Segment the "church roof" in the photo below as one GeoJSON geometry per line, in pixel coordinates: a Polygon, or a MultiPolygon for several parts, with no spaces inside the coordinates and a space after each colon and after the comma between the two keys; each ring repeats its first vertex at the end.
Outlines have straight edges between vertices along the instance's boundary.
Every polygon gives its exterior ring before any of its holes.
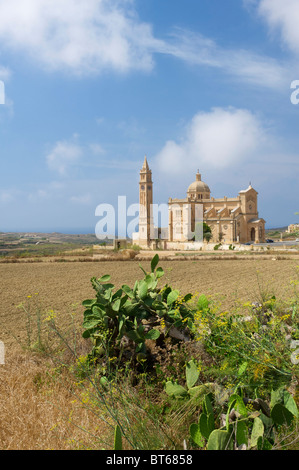
{"type": "Polygon", "coordinates": [[[260,218],[254,218],[256,219],[251,219],[247,222],[250,223],[255,223],[264,222],[264,219],[260,218]]]}
{"type": "Polygon", "coordinates": [[[195,181],[189,185],[187,193],[196,193],[209,192],[210,194],[210,189],[208,185],[201,180],[201,174],[198,172],[197,172],[195,181]]]}
{"type": "Polygon", "coordinates": [[[248,188],[244,190],[239,191],[239,195],[241,193],[249,192],[248,191],[252,190],[256,192],[257,193],[256,189],[255,191],[254,189],[251,185],[251,183],[250,183],[248,188]]]}

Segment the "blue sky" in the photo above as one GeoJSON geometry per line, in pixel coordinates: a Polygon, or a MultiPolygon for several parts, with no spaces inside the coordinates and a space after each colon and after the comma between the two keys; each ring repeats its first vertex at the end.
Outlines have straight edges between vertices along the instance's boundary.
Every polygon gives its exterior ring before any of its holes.
{"type": "Polygon", "coordinates": [[[117,210],[118,196],[126,196],[128,205],[138,202],[139,171],[146,153],[153,174],[155,203],[166,203],[169,197],[183,197],[198,168],[214,197],[235,196],[250,183],[259,193],[259,213],[268,228],[288,225],[296,221],[299,208],[298,170],[299,152],[298,147],[299,104],[291,101],[291,83],[299,79],[299,5],[297,0],[92,0],[0,0],[0,80],[5,86],[5,104],[0,104],[0,231],[36,231],[93,232],[98,220],[94,213],[99,204],[113,204],[117,210]]]}

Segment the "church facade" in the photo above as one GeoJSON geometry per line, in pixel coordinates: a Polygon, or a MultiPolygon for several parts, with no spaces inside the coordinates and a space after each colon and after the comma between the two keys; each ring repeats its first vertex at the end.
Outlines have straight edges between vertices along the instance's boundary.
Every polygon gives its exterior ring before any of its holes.
{"type": "Polygon", "coordinates": [[[134,236],[134,240],[142,246],[152,246],[155,239],[160,238],[164,243],[164,248],[173,248],[178,245],[194,243],[196,236],[197,224],[204,222],[209,227],[211,243],[221,243],[230,244],[237,243],[244,244],[249,242],[258,243],[265,241],[265,220],[259,217],[258,210],[258,193],[250,184],[248,188],[240,191],[236,197],[230,198],[226,197],[219,199],[212,197],[209,186],[203,181],[199,172],[195,176],[195,180],[188,186],[186,197],[182,199],[168,198],[168,227],[158,231],[153,230],[154,226],[153,213],[153,187],[152,174],[145,156],[143,166],[140,172],[139,193],[140,212],[139,217],[139,232],[134,236]]]}

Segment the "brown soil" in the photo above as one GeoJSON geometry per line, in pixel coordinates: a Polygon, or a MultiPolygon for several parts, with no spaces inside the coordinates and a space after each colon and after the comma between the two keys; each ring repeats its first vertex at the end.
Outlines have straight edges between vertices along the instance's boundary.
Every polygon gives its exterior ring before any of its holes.
{"type": "MultiPolygon", "coordinates": [[[[82,320],[81,300],[94,297],[94,292],[90,282],[91,276],[99,277],[105,274],[111,274],[113,283],[118,287],[125,283],[133,286],[136,279],[141,279],[143,275],[137,260],[126,261],[51,263],[32,263],[0,264],[0,340],[4,341],[6,347],[15,342],[11,333],[18,337],[20,341],[24,338],[24,313],[17,306],[31,295],[33,299],[37,293],[45,312],[51,308],[60,313],[60,317],[69,322],[68,314],[74,309],[73,304],[79,304],[77,320],[80,324],[82,320]]],[[[221,298],[224,308],[229,308],[236,300],[251,301],[257,300],[261,290],[272,290],[277,296],[284,297],[289,296],[291,291],[290,280],[296,278],[296,267],[299,261],[293,260],[198,260],[194,261],[160,261],[166,275],[161,281],[181,290],[183,293],[196,292],[221,298]]],[[[150,270],[150,261],[142,261],[142,265],[146,270],[150,270]]]]}

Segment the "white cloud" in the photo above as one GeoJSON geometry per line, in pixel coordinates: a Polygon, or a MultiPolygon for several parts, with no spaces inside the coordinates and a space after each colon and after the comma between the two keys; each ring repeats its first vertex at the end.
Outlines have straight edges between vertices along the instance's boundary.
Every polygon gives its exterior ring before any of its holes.
{"type": "Polygon", "coordinates": [[[299,53],[299,30],[298,26],[299,22],[299,7],[298,0],[261,0],[258,6],[258,12],[265,19],[272,30],[277,29],[280,31],[283,42],[290,50],[296,53],[299,53]]]}
{"type": "Polygon", "coordinates": [[[83,153],[82,149],[76,142],[68,141],[61,141],[56,143],[52,151],[48,154],[46,158],[48,166],[51,170],[57,171],[61,175],[66,175],[70,167],[78,163],[83,153]]]}
{"type": "Polygon", "coordinates": [[[97,118],[96,119],[96,124],[100,126],[105,122],[105,118],[103,117],[99,117],[97,118]]]}
{"type": "Polygon", "coordinates": [[[100,72],[108,68],[123,72],[133,69],[148,70],[152,68],[152,57],[150,49],[156,46],[157,41],[153,37],[150,24],[140,22],[132,7],[133,2],[128,0],[28,0],[9,0],[0,0],[0,36],[1,46],[18,51],[24,51],[49,69],[66,69],[79,74],[100,72]]]}
{"type": "Polygon", "coordinates": [[[199,66],[210,67],[221,70],[230,76],[251,84],[274,89],[284,89],[284,85],[289,82],[289,77],[287,73],[288,64],[281,64],[276,59],[255,53],[248,50],[235,48],[235,49],[226,48],[218,45],[215,41],[201,35],[187,30],[177,29],[171,40],[168,44],[164,44],[164,51],[162,47],[159,52],[172,55],[192,65],[199,66]]]}
{"type": "Polygon", "coordinates": [[[93,155],[100,156],[105,154],[105,151],[101,145],[97,143],[91,143],[90,145],[89,143],[89,148],[93,155]]]}
{"type": "Polygon", "coordinates": [[[11,70],[7,67],[3,66],[0,65],[0,79],[4,81],[5,82],[9,80],[12,74],[11,70]]]}
{"type": "Polygon", "coordinates": [[[8,203],[14,200],[16,195],[16,192],[13,190],[8,190],[4,189],[0,191],[0,203],[4,203],[2,204],[8,203]]]}
{"type": "Polygon", "coordinates": [[[84,194],[82,195],[78,195],[70,197],[70,201],[73,203],[82,205],[89,204],[91,203],[92,199],[91,195],[89,194],[84,194]]]}
{"type": "MultiPolygon", "coordinates": [[[[79,75],[98,74],[111,69],[118,73],[124,73],[133,70],[151,71],[154,65],[154,54],[165,54],[196,66],[207,66],[219,69],[246,82],[273,88],[280,87],[285,78],[284,67],[273,59],[244,50],[225,48],[209,38],[193,32],[180,29],[176,29],[166,40],[154,37],[151,24],[139,20],[135,7],[136,0],[25,0],[0,0],[0,47],[17,51],[30,57],[35,62],[50,70],[65,70],[79,75]]],[[[265,11],[272,5],[283,5],[279,0],[262,0],[261,5],[265,11]]],[[[272,7],[272,23],[281,11],[272,7]]],[[[285,0],[293,6],[298,0],[285,0]]],[[[282,17],[286,23],[289,14],[285,13],[282,17]]]]}
{"type": "Polygon", "coordinates": [[[48,168],[52,171],[57,173],[61,177],[74,177],[76,173],[80,170],[80,174],[81,178],[87,173],[93,169],[98,169],[102,168],[109,169],[128,170],[136,168],[136,163],[131,160],[120,158],[110,158],[103,146],[97,142],[87,143],[83,144],[79,143],[79,136],[74,134],[72,138],[68,140],[57,141],[48,152],[46,156],[46,161],[48,168]]]}
{"type": "Polygon", "coordinates": [[[258,118],[247,110],[230,108],[228,109],[216,108],[206,113],[202,112],[195,115],[191,121],[186,127],[184,137],[180,142],[168,141],[156,157],[157,166],[162,172],[177,174],[194,171],[198,168],[209,169],[223,169],[231,167],[235,165],[239,165],[265,146],[269,145],[268,133],[258,118]]]}
{"type": "Polygon", "coordinates": [[[45,183],[42,189],[38,189],[34,188],[34,191],[31,192],[27,194],[27,197],[29,202],[40,203],[41,201],[45,201],[49,199],[50,199],[51,196],[50,185],[46,184],[45,183]]]}

